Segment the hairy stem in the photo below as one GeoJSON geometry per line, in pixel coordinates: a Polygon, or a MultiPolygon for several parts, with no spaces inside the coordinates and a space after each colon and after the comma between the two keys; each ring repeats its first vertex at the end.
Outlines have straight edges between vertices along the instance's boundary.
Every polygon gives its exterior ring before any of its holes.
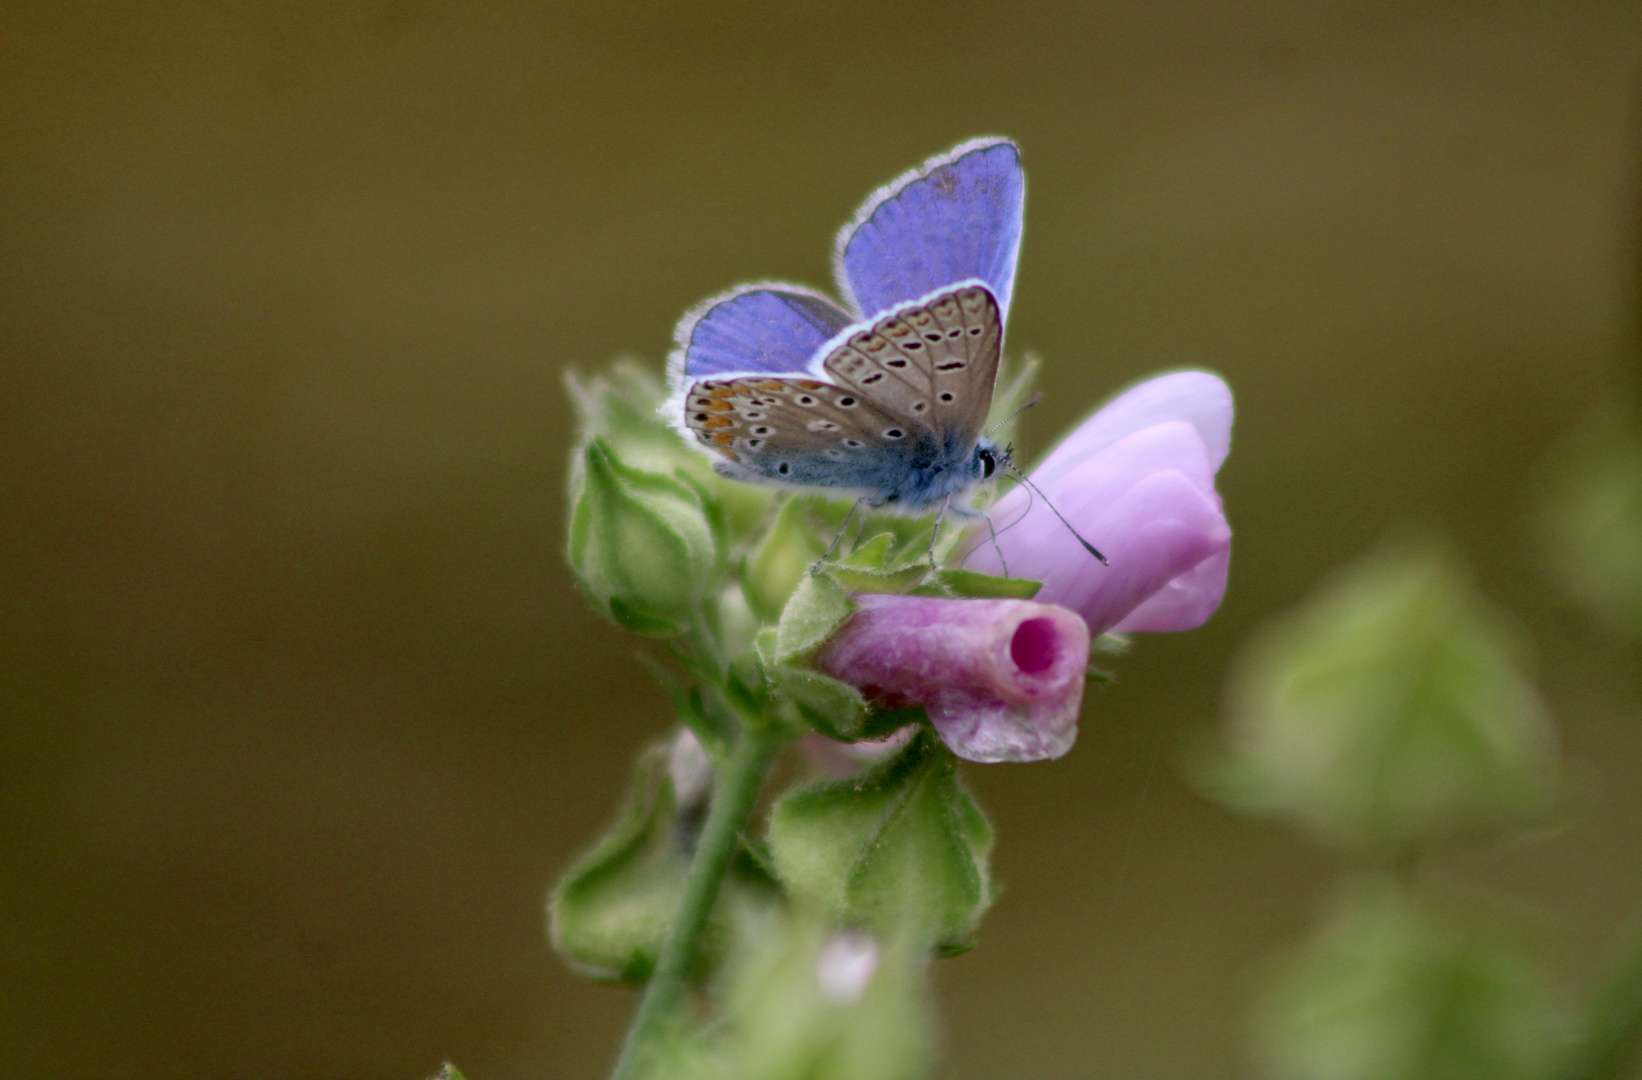
{"type": "Polygon", "coordinates": [[[677,911],[632,1021],[613,1075],[616,1080],[630,1080],[637,1075],[660,1035],[665,1032],[683,1000],[702,934],[773,758],[784,740],[774,732],[746,727],[720,770],[708,816],[700,834],[677,911]]]}

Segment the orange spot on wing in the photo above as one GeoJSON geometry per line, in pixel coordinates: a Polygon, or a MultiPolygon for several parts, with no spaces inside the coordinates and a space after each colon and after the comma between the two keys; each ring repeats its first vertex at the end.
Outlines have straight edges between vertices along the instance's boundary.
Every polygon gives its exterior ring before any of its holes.
{"type": "Polygon", "coordinates": [[[734,426],[735,422],[728,417],[720,416],[712,416],[707,419],[700,422],[703,427],[715,429],[734,426]]]}
{"type": "Polygon", "coordinates": [[[806,390],[814,390],[819,389],[824,385],[820,382],[805,380],[801,380],[797,382],[798,386],[806,390]]]}
{"type": "Polygon", "coordinates": [[[762,380],[754,384],[758,388],[767,391],[777,391],[781,390],[785,387],[782,382],[775,380],[762,380]]]}
{"type": "Polygon", "coordinates": [[[714,444],[720,446],[727,446],[733,441],[733,437],[730,433],[722,432],[718,432],[707,437],[714,444]]]}
{"type": "Polygon", "coordinates": [[[700,407],[705,410],[718,412],[731,410],[732,406],[728,401],[720,400],[714,400],[703,404],[700,407]]]}

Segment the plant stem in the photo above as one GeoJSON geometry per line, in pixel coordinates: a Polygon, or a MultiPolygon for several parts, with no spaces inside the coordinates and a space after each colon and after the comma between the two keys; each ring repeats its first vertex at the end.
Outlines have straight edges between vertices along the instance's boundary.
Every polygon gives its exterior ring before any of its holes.
{"type": "Polygon", "coordinates": [[[779,733],[744,726],[738,742],[721,767],[708,816],[700,834],[679,905],[633,1019],[613,1074],[614,1080],[632,1080],[682,1002],[703,931],[771,763],[784,738],[779,733]]]}

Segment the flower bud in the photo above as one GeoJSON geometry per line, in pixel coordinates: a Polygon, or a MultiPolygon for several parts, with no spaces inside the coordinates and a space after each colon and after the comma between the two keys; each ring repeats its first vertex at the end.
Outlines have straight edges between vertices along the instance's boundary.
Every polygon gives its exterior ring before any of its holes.
{"type": "Polygon", "coordinates": [[[944,742],[961,758],[979,762],[1048,760],[1065,755],[1075,740],[1089,654],[1089,632],[1077,614],[1065,608],[1023,600],[940,599],[911,596],[860,595],[854,599],[859,609],[816,658],[821,671],[861,689],[868,699],[883,709],[923,706],[944,742]]]}
{"type": "Polygon", "coordinates": [[[583,586],[599,608],[628,630],[659,636],[676,636],[693,617],[702,601],[715,587],[720,558],[718,541],[704,496],[696,487],[677,478],[628,467],[618,460],[606,440],[595,436],[586,445],[570,523],[569,558],[583,586]]]}

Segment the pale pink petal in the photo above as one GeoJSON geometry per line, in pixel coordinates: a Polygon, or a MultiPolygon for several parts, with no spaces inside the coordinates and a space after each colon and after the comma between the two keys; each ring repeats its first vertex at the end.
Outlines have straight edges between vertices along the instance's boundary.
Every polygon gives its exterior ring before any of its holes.
{"type": "Polygon", "coordinates": [[[1218,608],[1226,591],[1230,554],[1230,545],[1173,580],[1131,612],[1111,629],[1119,633],[1142,632],[1169,632],[1195,629],[1205,624],[1218,608]]]}
{"type": "Polygon", "coordinates": [[[1120,394],[1078,425],[1032,472],[1033,479],[1043,487],[1086,459],[1125,438],[1148,427],[1170,421],[1183,421],[1193,426],[1202,439],[1208,455],[1210,475],[1217,472],[1229,451],[1234,406],[1229,388],[1218,376],[1202,371],[1182,371],[1149,379],[1120,394]]]}
{"type": "Polygon", "coordinates": [[[1089,629],[1074,613],[1045,603],[1015,600],[955,600],[885,595],[856,596],[859,608],[818,657],[818,666],[828,674],[858,687],[879,708],[923,706],[941,737],[959,757],[980,762],[1041,760],[1062,756],[1074,743],[1088,653],[1089,629]]]}

